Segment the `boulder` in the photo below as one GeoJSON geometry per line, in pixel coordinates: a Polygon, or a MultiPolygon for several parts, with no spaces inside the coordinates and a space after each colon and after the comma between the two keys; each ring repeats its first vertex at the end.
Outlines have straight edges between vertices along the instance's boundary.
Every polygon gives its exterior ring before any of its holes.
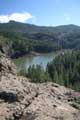
{"type": "Polygon", "coordinates": [[[0,119],[3,120],[80,120],[80,106],[79,108],[80,102],[80,93],[76,92],[75,91],[53,83],[45,83],[37,84],[29,82],[28,78],[21,77],[16,75],[16,68],[14,64],[11,60],[11,59],[5,56],[6,55],[1,55],[0,58],[0,119]]]}

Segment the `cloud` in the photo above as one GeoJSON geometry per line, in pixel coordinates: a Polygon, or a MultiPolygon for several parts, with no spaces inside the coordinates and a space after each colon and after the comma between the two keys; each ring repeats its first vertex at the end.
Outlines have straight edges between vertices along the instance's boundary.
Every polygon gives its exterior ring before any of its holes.
{"type": "Polygon", "coordinates": [[[10,21],[11,20],[18,21],[16,22],[21,22],[25,23],[28,19],[34,18],[34,16],[33,16],[29,13],[27,12],[23,12],[25,13],[14,13],[7,15],[0,15],[0,23],[6,23],[10,21]]]}

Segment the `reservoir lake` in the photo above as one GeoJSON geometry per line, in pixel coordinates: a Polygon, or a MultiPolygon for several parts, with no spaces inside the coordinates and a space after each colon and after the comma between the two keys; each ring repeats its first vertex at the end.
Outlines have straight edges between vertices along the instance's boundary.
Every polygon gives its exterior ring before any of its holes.
{"type": "Polygon", "coordinates": [[[36,56],[34,55],[28,55],[15,59],[14,58],[14,63],[15,63],[17,67],[17,71],[23,70],[27,70],[29,66],[30,66],[34,65],[32,64],[37,65],[37,64],[43,66],[44,70],[45,69],[48,63],[49,62],[53,60],[58,53],[54,52],[50,53],[42,54],[36,56]]]}

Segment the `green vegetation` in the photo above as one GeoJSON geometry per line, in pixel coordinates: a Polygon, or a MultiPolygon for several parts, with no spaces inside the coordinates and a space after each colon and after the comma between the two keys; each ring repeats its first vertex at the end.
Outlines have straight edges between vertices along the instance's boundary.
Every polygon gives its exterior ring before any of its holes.
{"type": "Polygon", "coordinates": [[[17,75],[20,76],[24,76],[32,79],[31,80],[31,81],[37,83],[41,83],[49,81],[51,81],[51,80],[47,71],[45,71],[41,65],[33,65],[29,67],[27,71],[22,69],[22,70],[19,71],[17,75]]]}
{"type": "Polygon", "coordinates": [[[11,57],[16,57],[21,56],[28,53],[28,54],[32,51],[38,52],[40,53],[44,53],[49,52],[60,49],[60,48],[57,44],[52,41],[47,40],[47,39],[43,41],[41,40],[39,40],[39,41],[35,39],[36,40],[30,39],[32,38],[25,37],[19,33],[14,33],[8,32],[7,34],[7,31],[5,35],[4,32],[2,33],[0,33],[0,50],[4,52],[10,56],[11,57]],[[6,49],[7,51],[9,53],[6,53],[6,49]]]}
{"type": "Polygon", "coordinates": [[[30,79],[31,77],[32,82],[40,83],[50,81],[50,78],[48,72],[43,70],[43,67],[41,65],[37,65],[35,66],[34,64],[32,67],[31,65],[28,69],[27,75],[30,79]]]}
{"type": "Polygon", "coordinates": [[[59,54],[61,55],[56,56],[54,60],[47,64],[46,70],[45,71],[41,65],[34,65],[29,67],[27,72],[23,71],[24,70],[20,71],[20,73],[18,74],[31,78],[32,83],[33,82],[40,83],[45,82],[49,82],[51,81],[64,86],[74,89],[78,91],[80,91],[80,51],[74,51],[70,52],[70,51],[63,54],[59,54]]]}
{"type": "Polygon", "coordinates": [[[17,72],[17,76],[22,76],[27,77],[27,73],[25,69],[22,69],[17,72]]]}
{"type": "MultiPolygon", "coordinates": [[[[21,56],[25,54],[29,54],[32,51],[39,52],[41,53],[54,51],[64,49],[80,50],[80,28],[79,26],[71,25],[62,26],[54,27],[43,27],[27,24],[20,23],[12,21],[8,22],[10,23],[2,24],[0,24],[0,51],[3,52],[4,52],[12,58],[21,56]]],[[[77,52],[67,53],[63,54],[65,55],[60,55],[55,58],[52,62],[47,65],[46,71],[43,70],[41,66],[34,66],[34,65],[28,69],[28,73],[22,72],[21,73],[28,76],[29,77],[31,77],[32,81],[37,82],[41,82],[48,81],[52,80],[52,81],[62,85],[65,85],[66,87],[70,87],[72,88],[80,91],[80,53],[78,50],[77,52]]]]}
{"type": "Polygon", "coordinates": [[[11,57],[15,58],[21,56],[25,54],[29,54],[32,51],[42,53],[48,52],[55,51],[63,49],[80,49],[80,27],[73,25],[69,25],[54,27],[42,27],[34,25],[20,23],[12,21],[8,22],[10,23],[0,24],[0,49],[3,53],[4,52],[11,57]]]}
{"type": "Polygon", "coordinates": [[[80,91],[80,51],[75,52],[75,51],[67,53],[66,53],[62,55],[57,56],[52,62],[48,63],[47,68],[49,74],[52,80],[52,81],[65,86],[68,87],[72,88],[76,90],[80,91]]]}

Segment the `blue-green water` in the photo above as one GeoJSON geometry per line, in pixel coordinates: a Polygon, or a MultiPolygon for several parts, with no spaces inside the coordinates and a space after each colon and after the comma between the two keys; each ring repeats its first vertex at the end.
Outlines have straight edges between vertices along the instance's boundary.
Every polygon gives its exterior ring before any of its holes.
{"type": "Polygon", "coordinates": [[[32,64],[38,65],[36,64],[42,65],[45,70],[47,63],[53,60],[57,54],[58,53],[48,53],[46,54],[42,54],[37,56],[29,55],[22,57],[19,58],[14,60],[15,65],[16,63],[17,69],[18,71],[22,69],[26,69],[27,70],[29,66],[34,65],[32,64]]]}

